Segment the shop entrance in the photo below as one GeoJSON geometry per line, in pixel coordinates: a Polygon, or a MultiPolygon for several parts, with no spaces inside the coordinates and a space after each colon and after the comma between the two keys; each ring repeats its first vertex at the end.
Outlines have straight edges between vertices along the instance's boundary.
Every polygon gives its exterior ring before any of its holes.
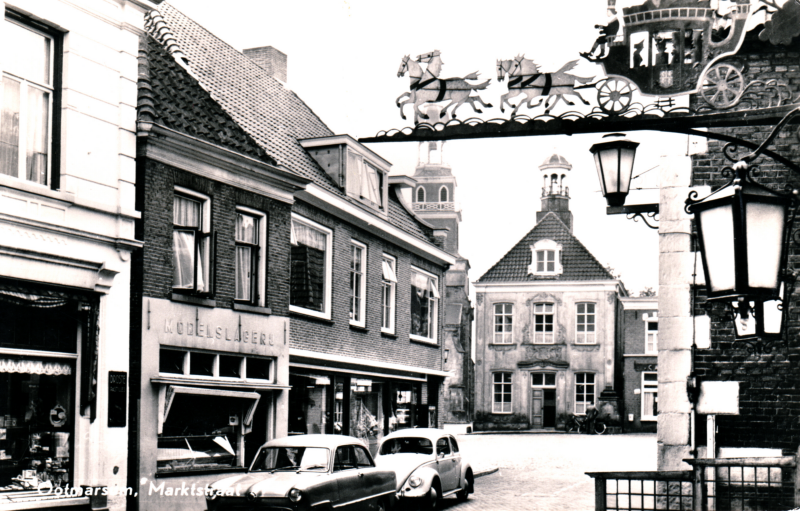
{"type": "Polygon", "coordinates": [[[536,429],[547,428],[554,428],[556,424],[556,402],[555,373],[531,373],[531,414],[530,419],[531,427],[536,429]]]}

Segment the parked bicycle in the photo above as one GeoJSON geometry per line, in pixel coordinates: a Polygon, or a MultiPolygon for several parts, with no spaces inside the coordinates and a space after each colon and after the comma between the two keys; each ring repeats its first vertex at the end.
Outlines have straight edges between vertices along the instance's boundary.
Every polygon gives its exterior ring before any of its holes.
{"type": "Polygon", "coordinates": [[[587,415],[571,415],[566,422],[565,428],[568,433],[574,432],[581,433],[596,434],[600,435],[606,432],[607,426],[603,420],[596,418],[591,421],[587,415]]]}

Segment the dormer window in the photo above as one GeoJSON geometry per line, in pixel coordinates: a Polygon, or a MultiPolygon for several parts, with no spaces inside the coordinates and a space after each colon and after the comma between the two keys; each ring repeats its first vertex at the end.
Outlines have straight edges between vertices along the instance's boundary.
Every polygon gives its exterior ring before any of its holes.
{"type": "Polygon", "coordinates": [[[387,213],[386,205],[388,200],[388,174],[391,168],[391,164],[369,149],[364,146],[348,135],[338,135],[329,137],[300,140],[300,144],[317,163],[320,167],[346,195],[383,214],[387,213]]]}
{"type": "Polygon", "coordinates": [[[532,255],[532,261],[528,271],[529,274],[540,275],[560,275],[563,271],[561,264],[561,245],[551,240],[541,240],[531,247],[532,255]]]}

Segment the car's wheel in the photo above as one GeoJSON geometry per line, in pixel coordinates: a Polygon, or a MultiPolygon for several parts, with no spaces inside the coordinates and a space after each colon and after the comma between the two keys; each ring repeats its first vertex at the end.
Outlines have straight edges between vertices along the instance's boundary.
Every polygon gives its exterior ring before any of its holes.
{"type": "Polygon", "coordinates": [[[601,435],[606,432],[607,428],[605,424],[605,423],[597,421],[596,420],[594,427],[594,432],[599,435],[601,435]]]}
{"type": "Polygon", "coordinates": [[[438,480],[435,480],[432,485],[426,496],[424,505],[426,510],[431,511],[438,510],[440,506],[441,496],[441,489],[438,480]]]}
{"type": "Polygon", "coordinates": [[[463,489],[457,493],[457,499],[460,501],[465,501],[469,498],[469,494],[474,492],[474,481],[472,472],[468,472],[466,476],[465,484],[463,489]]]}

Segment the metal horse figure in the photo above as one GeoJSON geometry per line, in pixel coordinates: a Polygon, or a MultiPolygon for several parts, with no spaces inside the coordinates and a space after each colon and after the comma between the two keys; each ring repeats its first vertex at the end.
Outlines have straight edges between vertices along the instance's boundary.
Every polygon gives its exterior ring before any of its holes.
{"type": "Polygon", "coordinates": [[[398,73],[398,77],[402,77],[408,71],[410,79],[410,92],[406,92],[397,97],[396,104],[400,108],[401,118],[406,119],[402,109],[406,104],[413,103],[416,125],[421,117],[428,120],[429,116],[420,110],[420,106],[427,103],[439,103],[445,101],[451,101],[441,112],[443,117],[449,114],[451,118],[456,118],[456,109],[468,101],[476,113],[483,113],[475,104],[475,100],[488,109],[493,105],[484,102],[479,96],[470,96],[471,92],[487,88],[491,80],[478,84],[470,84],[466,80],[477,80],[477,73],[473,73],[463,78],[457,78],[441,79],[437,77],[441,64],[441,60],[437,51],[416,57],[421,63],[428,63],[428,69],[424,71],[418,62],[411,60],[409,54],[403,57],[398,73]]]}
{"type": "Polygon", "coordinates": [[[508,93],[502,95],[500,109],[504,112],[504,104],[508,104],[513,110],[511,117],[514,117],[521,106],[526,103],[528,108],[534,108],[539,106],[545,98],[546,113],[549,113],[553,106],[561,99],[570,106],[575,104],[566,99],[566,95],[575,95],[586,105],[590,105],[575,89],[575,83],[585,84],[591,82],[594,77],[586,78],[567,73],[577,66],[578,60],[568,62],[560,69],[554,73],[539,73],[539,65],[532,60],[519,56],[511,60],[497,60],[498,81],[503,81],[505,75],[509,75],[508,93]],[[521,94],[527,97],[514,106],[508,100],[521,94]],[[535,98],[540,98],[538,104],[532,105],[535,98]],[[551,97],[555,100],[550,104],[551,97]]]}

